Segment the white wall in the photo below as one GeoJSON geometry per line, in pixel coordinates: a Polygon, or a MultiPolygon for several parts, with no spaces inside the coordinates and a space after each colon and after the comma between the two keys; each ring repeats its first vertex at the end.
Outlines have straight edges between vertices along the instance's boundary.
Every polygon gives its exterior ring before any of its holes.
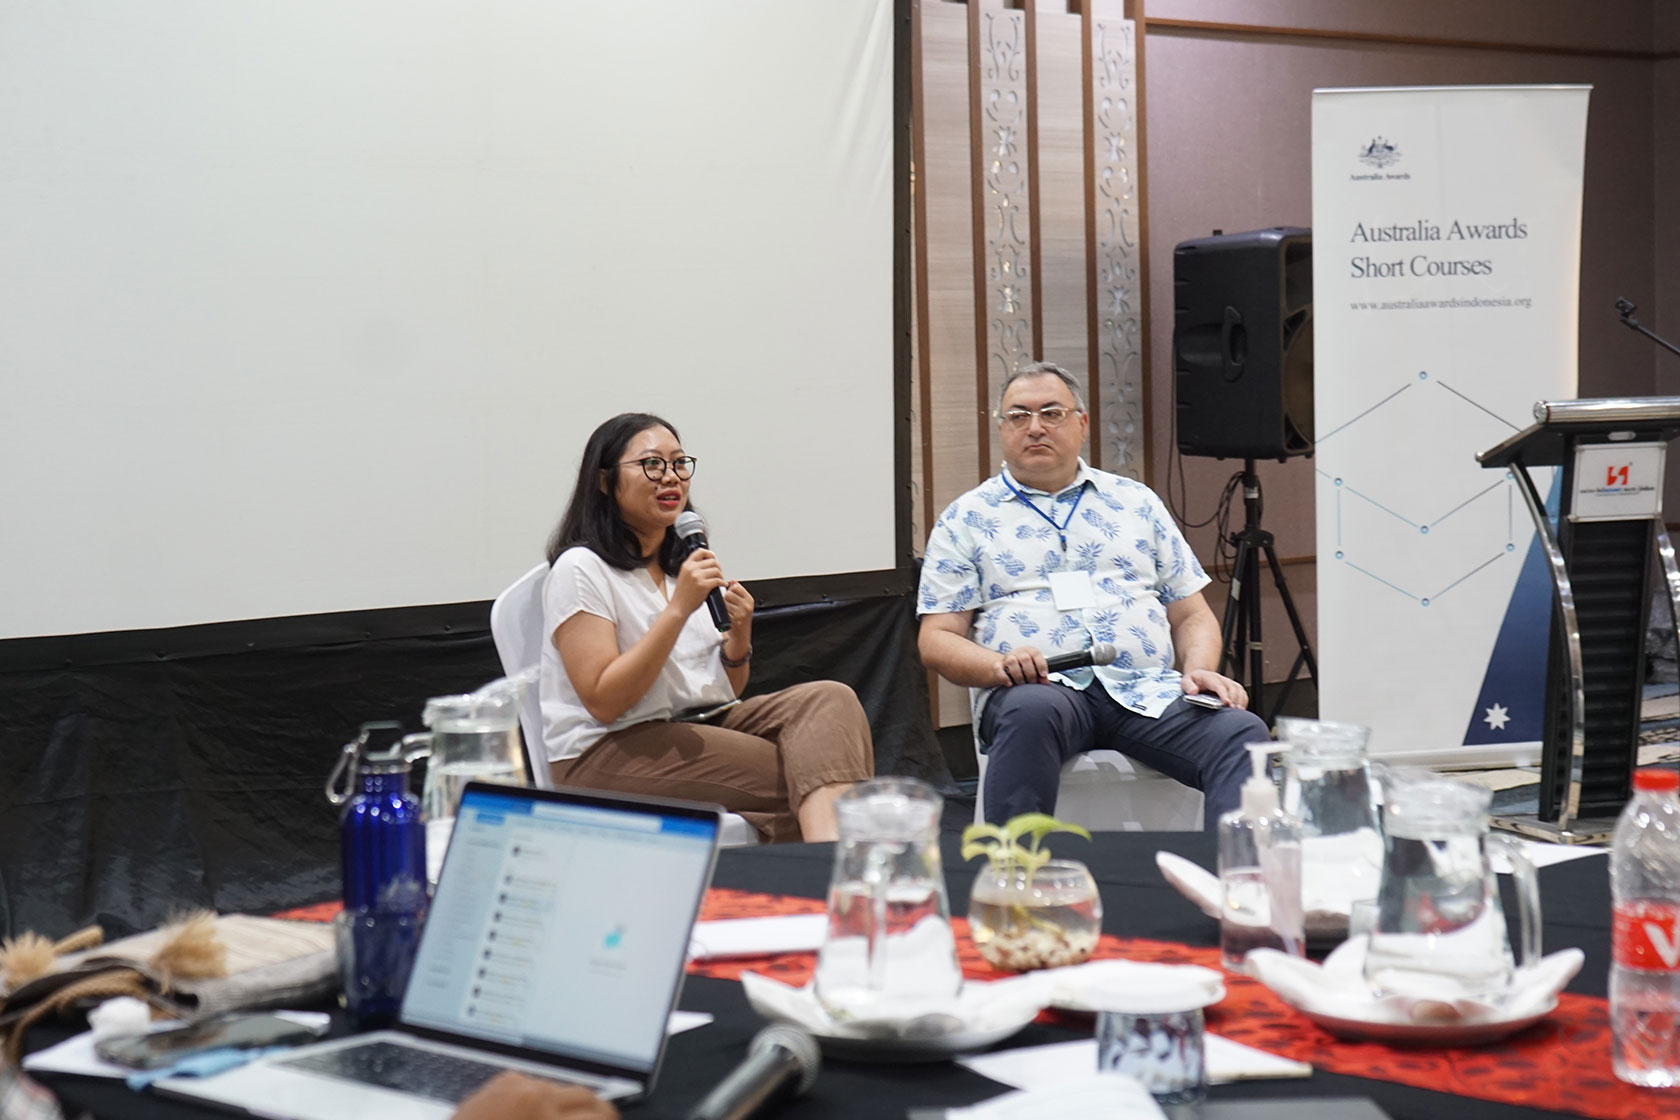
{"type": "Polygon", "coordinates": [[[701,463],[693,493],[729,574],[748,579],[893,568],[891,2],[523,0],[206,0],[114,5],[98,0],[14,0],[0,10],[0,365],[6,403],[0,451],[0,639],[489,598],[534,560],[565,501],[586,434],[613,412],[641,408],[669,416],[701,463]]]}

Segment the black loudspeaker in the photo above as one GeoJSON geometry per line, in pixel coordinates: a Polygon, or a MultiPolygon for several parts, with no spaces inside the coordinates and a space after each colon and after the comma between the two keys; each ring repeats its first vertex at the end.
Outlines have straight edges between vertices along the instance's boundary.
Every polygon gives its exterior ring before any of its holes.
{"type": "Polygon", "coordinates": [[[1313,363],[1311,230],[1279,227],[1181,242],[1174,251],[1174,383],[1178,450],[1185,455],[1265,460],[1313,453],[1313,363]]]}

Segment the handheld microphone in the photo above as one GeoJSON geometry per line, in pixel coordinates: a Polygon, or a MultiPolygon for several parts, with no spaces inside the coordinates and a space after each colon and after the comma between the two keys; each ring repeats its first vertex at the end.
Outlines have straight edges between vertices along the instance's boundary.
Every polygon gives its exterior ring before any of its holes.
{"type": "MultiPolygon", "coordinates": [[[[685,557],[697,550],[707,547],[705,520],[696,512],[689,510],[681,513],[674,524],[674,530],[685,545],[685,557]]],[[[707,596],[705,602],[716,628],[720,632],[729,631],[731,624],[721,588],[714,588],[707,596]]]]}
{"type": "Polygon", "coordinates": [[[816,1041],[810,1034],[789,1026],[777,1025],[761,1030],[750,1043],[747,1057],[706,1095],[688,1114],[686,1120],[750,1120],[766,1116],[788,1100],[807,1091],[816,1079],[820,1068],[820,1056],[816,1041]]]}
{"type": "Polygon", "coordinates": [[[1098,642],[1083,650],[1059,654],[1046,658],[1048,672],[1061,672],[1074,669],[1111,664],[1119,653],[1113,644],[1105,642],[1098,642]]]}

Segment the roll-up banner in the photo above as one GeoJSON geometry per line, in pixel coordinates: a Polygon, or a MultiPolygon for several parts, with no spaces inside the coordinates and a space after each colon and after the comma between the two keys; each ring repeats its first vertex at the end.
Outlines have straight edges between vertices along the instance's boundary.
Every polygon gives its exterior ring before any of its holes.
{"type": "MultiPolygon", "coordinates": [[[[1539,757],[1552,592],[1530,516],[1507,473],[1481,469],[1474,456],[1531,423],[1534,402],[1576,396],[1581,195],[1589,86],[1318,89],[1312,111],[1319,696],[1321,717],[1370,725],[1372,754],[1431,764],[1500,765],[1539,757]]],[[[1555,484],[1549,468],[1533,475],[1543,494],[1555,484]]]]}

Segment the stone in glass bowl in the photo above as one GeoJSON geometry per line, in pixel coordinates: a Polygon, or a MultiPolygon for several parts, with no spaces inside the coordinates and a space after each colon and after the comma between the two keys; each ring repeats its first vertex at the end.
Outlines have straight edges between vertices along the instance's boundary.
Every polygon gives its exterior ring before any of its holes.
{"type": "Polygon", "coordinates": [[[1083,863],[1072,860],[1050,860],[1030,875],[1021,867],[998,868],[988,864],[980,869],[972,888],[968,915],[971,939],[984,959],[996,968],[1017,972],[1078,964],[1089,958],[1100,938],[1102,910],[1096,883],[1083,863]]]}

